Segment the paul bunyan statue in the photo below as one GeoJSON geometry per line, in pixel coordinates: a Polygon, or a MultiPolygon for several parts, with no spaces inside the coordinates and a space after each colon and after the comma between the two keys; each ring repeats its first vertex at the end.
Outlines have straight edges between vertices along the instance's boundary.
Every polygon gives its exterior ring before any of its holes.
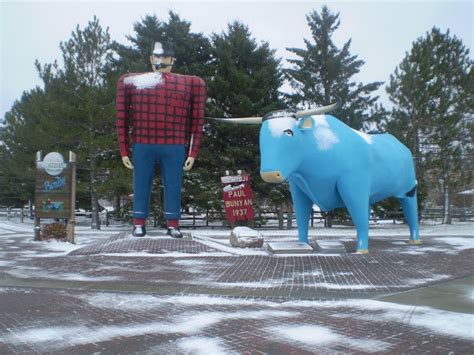
{"type": "Polygon", "coordinates": [[[142,237],[146,235],[146,220],[149,215],[149,199],[156,166],[160,166],[164,188],[164,217],[167,223],[167,235],[176,238],[182,238],[179,223],[181,207],[181,194],[183,170],[188,172],[192,167],[199,150],[203,127],[206,92],[205,82],[197,76],[180,75],[171,72],[175,58],[172,43],[155,42],[150,57],[152,71],[147,73],[131,73],[123,75],[117,83],[116,115],[121,157],[124,165],[133,171],[133,211],[134,223],[133,236],[142,237]],[[133,148],[131,153],[129,136],[132,131],[133,148]]]}

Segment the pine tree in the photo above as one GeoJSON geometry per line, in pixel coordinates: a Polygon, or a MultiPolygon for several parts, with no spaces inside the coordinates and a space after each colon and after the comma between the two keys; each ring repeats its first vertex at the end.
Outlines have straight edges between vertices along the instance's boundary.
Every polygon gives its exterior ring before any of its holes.
{"type": "Polygon", "coordinates": [[[209,75],[206,64],[210,61],[210,42],[202,33],[196,33],[191,31],[191,23],[183,19],[177,14],[170,11],[168,21],[161,21],[154,15],[146,15],[141,22],[134,23],[134,34],[126,37],[133,44],[130,46],[114,43],[114,47],[119,57],[117,61],[117,66],[121,72],[147,72],[151,70],[150,61],[150,57],[153,44],[158,41],[163,42],[172,42],[175,48],[175,62],[173,66],[173,72],[181,74],[197,75],[205,78],[209,75]]]}
{"type": "Polygon", "coordinates": [[[413,151],[418,180],[424,193],[428,193],[428,185],[441,181],[441,189],[443,193],[443,223],[451,223],[450,200],[458,189],[471,181],[470,170],[466,168],[467,156],[472,148],[472,136],[469,131],[474,111],[474,72],[468,50],[459,38],[450,35],[449,30],[444,34],[436,26],[423,38],[419,38],[390,78],[390,84],[387,88],[390,98],[396,104],[388,128],[401,131],[404,135],[405,142],[413,151]]]}
{"type": "Polygon", "coordinates": [[[99,203],[98,186],[107,177],[100,165],[115,151],[114,116],[114,106],[113,101],[115,89],[110,86],[112,56],[111,41],[108,29],[104,31],[95,16],[82,31],[78,25],[69,40],[60,44],[63,55],[64,68],[60,68],[56,63],[43,65],[36,63],[41,77],[44,82],[49,108],[49,117],[44,120],[51,132],[56,132],[56,142],[64,145],[68,149],[76,151],[78,156],[78,185],[79,195],[87,191],[90,197],[90,202],[93,215],[92,227],[100,230],[99,213],[99,203]]]}
{"type": "Polygon", "coordinates": [[[46,112],[45,97],[43,91],[38,88],[22,94],[21,100],[16,101],[10,111],[5,114],[4,126],[0,130],[0,158],[2,162],[2,167],[0,175],[0,185],[3,187],[0,190],[0,204],[4,205],[21,207],[29,200],[33,201],[34,195],[35,174],[34,153],[38,150],[42,150],[47,147],[50,135],[48,131],[44,129],[41,119],[42,112],[46,112]]]}
{"type": "MultiPolygon", "coordinates": [[[[269,48],[269,44],[265,42],[258,44],[251,34],[247,26],[237,21],[228,25],[227,31],[220,34],[214,34],[212,38],[213,60],[211,65],[212,71],[212,80],[208,80],[208,115],[212,117],[232,117],[261,116],[273,110],[279,109],[284,107],[278,90],[282,82],[282,77],[279,59],[275,59],[275,51],[269,48]]],[[[259,165],[260,161],[259,146],[259,126],[244,126],[223,124],[210,122],[205,126],[205,137],[200,155],[198,167],[203,191],[207,191],[206,198],[210,204],[204,199],[199,202],[200,208],[211,207],[221,209],[221,195],[220,178],[226,169],[236,173],[238,169],[243,169],[252,175],[254,192],[258,205],[262,205],[273,195],[272,191],[280,188],[264,183],[259,176],[259,165]]]]}
{"type": "Polygon", "coordinates": [[[321,12],[314,11],[306,16],[312,35],[312,40],[304,39],[306,49],[296,48],[286,48],[291,52],[295,54],[297,58],[288,60],[292,67],[285,70],[285,75],[295,92],[287,95],[288,103],[295,107],[300,105],[309,106],[319,106],[328,104],[336,101],[338,96],[341,100],[343,105],[333,114],[355,129],[364,128],[368,130],[374,129],[373,124],[379,122],[380,118],[377,113],[380,107],[376,106],[377,97],[372,97],[371,93],[379,88],[382,82],[375,82],[364,84],[353,81],[352,77],[359,72],[365,61],[350,53],[351,40],[349,39],[340,50],[331,38],[340,25],[339,14],[334,14],[324,5],[321,12]]]}
{"type": "MultiPolygon", "coordinates": [[[[351,40],[350,39],[339,49],[331,38],[340,25],[339,14],[332,13],[327,6],[323,6],[320,13],[313,11],[306,16],[312,35],[312,39],[304,39],[306,48],[286,48],[298,58],[287,60],[293,66],[285,71],[285,77],[289,82],[295,93],[286,94],[287,103],[295,108],[299,106],[320,106],[335,102],[340,99],[342,104],[339,108],[331,113],[353,128],[368,131],[377,130],[385,115],[382,107],[376,104],[378,96],[371,96],[371,93],[379,88],[382,82],[374,82],[366,84],[358,83],[353,80],[353,76],[359,73],[364,61],[350,53],[351,40]]],[[[344,210],[338,210],[335,216],[332,212],[327,215],[325,224],[331,227],[333,215],[342,220],[347,220],[348,216],[344,210]]]]}

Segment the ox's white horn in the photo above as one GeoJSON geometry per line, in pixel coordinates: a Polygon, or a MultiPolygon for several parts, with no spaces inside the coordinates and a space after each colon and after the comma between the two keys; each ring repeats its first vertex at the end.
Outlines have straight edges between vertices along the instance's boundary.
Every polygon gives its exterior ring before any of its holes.
{"type": "Polygon", "coordinates": [[[214,120],[217,121],[225,123],[240,124],[261,124],[262,122],[262,117],[251,117],[231,118],[222,118],[206,117],[206,119],[214,120]]]}
{"type": "Polygon", "coordinates": [[[340,100],[337,101],[337,102],[330,105],[325,106],[310,110],[299,111],[295,113],[295,117],[298,119],[302,117],[326,113],[334,110],[340,106],[340,100]]]}

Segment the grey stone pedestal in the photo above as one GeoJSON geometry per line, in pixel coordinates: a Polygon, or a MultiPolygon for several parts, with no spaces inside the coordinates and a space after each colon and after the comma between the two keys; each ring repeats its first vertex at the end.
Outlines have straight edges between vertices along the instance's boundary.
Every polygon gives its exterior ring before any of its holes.
{"type": "Polygon", "coordinates": [[[268,244],[268,251],[273,254],[309,254],[313,253],[313,248],[306,243],[298,242],[272,242],[268,244]]]}
{"type": "Polygon", "coordinates": [[[347,252],[345,246],[338,240],[316,240],[315,243],[315,250],[323,254],[338,254],[345,253],[347,252]]]}

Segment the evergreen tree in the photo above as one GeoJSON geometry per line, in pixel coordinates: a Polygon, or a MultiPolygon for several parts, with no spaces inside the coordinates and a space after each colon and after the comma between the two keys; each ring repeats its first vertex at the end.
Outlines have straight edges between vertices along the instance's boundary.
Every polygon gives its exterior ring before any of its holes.
{"type": "Polygon", "coordinates": [[[49,147],[50,135],[40,118],[47,112],[45,102],[45,94],[41,89],[37,88],[23,94],[20,100],[15,102],[11,110],[6,113],[4,124],[0,131],[0,158],[2,162],[2,167],[0,175],[0,185],[3,187],[0,190],[0,204],[4,205],[20,207],[34,198],[34,191],[35,175],[36,171],[34,162],[35,158],[35,152],[49,147]]]}
{"type": "Polygon", "coordinates": [[[314,11],[306,16],[312,35],[312,40],[304,39],[306,49],[296,48],[286,48],[291,52],[295,54],[297,58],[288,60],[293,66],[285,71],[286,78],[295,92],[287,95],[288,102],[295,107],[302,105],[306,106],[325,105],[336,101],[337,97],[341,98],[342,106],[333,114],[355,129],[374,130],[373,123],[379,123],[381,118],[378,114],[380,107],[376,106],[377,96],[372,97],[371,93],[379,88],[382,82],[375,82],[364,84],[353,81],[352,77],[359,72],[365,61],[350,53],[351,40],[349,39],[340,50],[331,38],[340,25],[339,14],[332,14],[327,6],[323,6],[321,12],[314,11]]]}
{"type": "Polygon", "coordinates": [[[421,186],[422,200],[428,190],[428,184],[435,184],[440,181],[443,194],[443,223],[450,223],[450,200],[456,191],[470,181],[470,169],[466,169],[467,156],[472,148],[472,136],[469,131],[474,113],[474,72],[468,50],[459,38],[450,35],[449,30],[445,34],[435,27],[426,36],[414,42],[411,50],[396,69],[387,88],[391,100],[395,103],[388,129],[401,132],[405,142],[413,151],[418,180],[421,186]]]}
{"type": "Polygon", "coordinates": [[[200,33],[195,33],[191,31],[191,23],[185,20],[181,19],[179,15],[170,10],[168,20],[165,22],[160,21],[155,15],[146,15],[141,22],[134,23],[134,34],[126,37],[133,44],[130,46],[114,43],[114,47],[119,57],[117,65],[121,72],[147,72],[151,70],[150,58],[152,47],[156,41],[168,41],[173,43],[175,47],[175,62],[173,66],[173,72],[181,74],[197,75],[206,78],[209,73],[207,64],[210,60],[210,43],[208,39],[200,33]]]}
{"type": "MultiPolygon", "coordinates": [[[[212,40],[213,50],[212,79],[208,81],[208,115],[212,117],[234,117],[261,116],[269,112],[283,107],[278,90],[282,83],[282,76],[280,68],[280,60],[275,58],[275,53],[266,42],[259,44],[252,37],[248,27],[237,21],[228,25],[227,32],[213,35],[212,40]]],[[[210,122],[205,127],[205,137],[196,172],[200,177],[199,182],[205,198],[194,202],[202,208],[211,207],[221,209],[222,199],[220,179],[226,169],[235,173],[240,169],[244,169],[252,175],[255,198],[260,206],[273,194],[271,190],[279,191],[279,188],[265,183],[260,179],[259,168],[260,157],[259,150],[259,127],[222,124],[210,122]]]]}
{"type": "MultiPolygon", "coordinates": [[[[352,77],[358,73],[365,62],[350,53],[351,40],[350,39],[339,49],[331,38],[340,25],[339,14],[332,13],[327,6],[323,6],[320,13],[314,11],[306,16],[312,35],[312,39],[304,39],[305,48],[286,48],[298,58],[287,60],[293,66],[285,71],[285,77],[295,92],[286,95],[287,102],[295,108],[299,106],[320,106],[335,102],[340,99],[342,104],[338,109],[331,113],[353,128],[368,131],[378,130],[378,125],[382,123],[385,113],[383,107],[376,104],[378,96],[371,96],[371,93],[379,88],[382,82],[374,82],[366,84],[358,83],[352,77]]],[[[331,212],[326,215],[325,225],[330,227],[332,223],[332,218],[343,221],[347,220],[348,216],[345,210],[338,210],[336,214],[331,212]]]]}
{"type": "Polygon", "coordinates": [[[90,203],[93,214],[92,227],[100,229],[99,217],[98,189],[100,184],[107,177],[100,164],[108,159],[115,151],[114,116],[114,108],[113,101],[115,89],[109,85],[112,59],[111,41],[108,29],[104,31],[95,16],[82,31],[78,25],[69,40],[59,45],[63,54],[64,68],[59,68],[57,63],[42,65],[37,62],[37,68],[44,83],[48,106],[47,116],[43,120],[55,137],[52,146],[57,148],[63,146],[63,151],[72,150],[78,154],[78,196],[87,192],[90,197],[90,203]]]}

